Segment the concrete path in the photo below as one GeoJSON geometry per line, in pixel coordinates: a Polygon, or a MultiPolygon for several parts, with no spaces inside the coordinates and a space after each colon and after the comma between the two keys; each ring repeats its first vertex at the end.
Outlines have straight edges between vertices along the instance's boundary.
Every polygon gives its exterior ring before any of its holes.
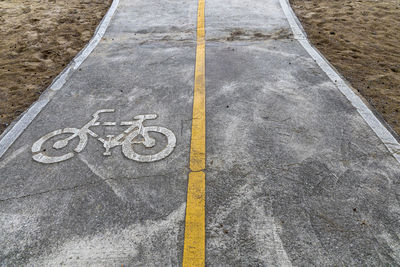
{"type": "MultiPolygon", "coordinates": [[[[229,1],[205,0],[206,58],[206,142],[205,263],[209,266],[331,266],[400,265],[400,166],[380,137],[371,128],[374,124],[358,111],[305,49],[301,40],[295,39],[283,8],[286,2],[275,0],[237,0],[229,1]]],[[[51,99],[0,159],[0,261],[2,266],[182,266],[185,237],[185,219],[192,127],[193,92],[196,55],[197,1],[120,0],[106,33],[94,50],[58,91],[48,90],[44,96],[51,99]],[[60,141],[70,136],[76,136],[66,146],[60,141]]]]}

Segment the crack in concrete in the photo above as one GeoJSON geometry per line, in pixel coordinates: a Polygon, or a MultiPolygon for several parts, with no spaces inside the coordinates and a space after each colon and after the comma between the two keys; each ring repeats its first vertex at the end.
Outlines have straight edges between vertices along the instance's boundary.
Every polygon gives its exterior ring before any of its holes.
{"type": "Polygon", "coordinates": [[[67,191],[74,190],[90,186],[95,186],[103,184],[102,182],[107,181],[114,180],[112,181],[129,180],[133,180],[146,178],[159,177],[167,177],[171,174],[172,176],[172,173],[169,173],[165,174],[159,174],[143,176],[133,177],[127,177],[111,178],[107,178],[103,180],[99,181],[96,181],[88,182],[73,186],[61,188],[56,188],[43,191],[39,192],[32,193],[16,197],[12,197],[3,199],[0,199],[0,202],[5,202],[5,201],[21,199],[35,196],[58,191],[67,191]]]}

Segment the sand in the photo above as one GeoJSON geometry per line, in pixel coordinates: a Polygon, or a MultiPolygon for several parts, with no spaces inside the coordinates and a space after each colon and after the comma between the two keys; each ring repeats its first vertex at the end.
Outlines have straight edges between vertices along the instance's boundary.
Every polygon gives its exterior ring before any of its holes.
{"type": "Polygon", "coordinates": [[[58,75],[77,53],[83,48],[93,35],[95,29],[110,5],[112,0],[0,0],[0,133],[16,118],[30,106],[50,84],[54,77],[58,75]]]}
{"type": "Polygon", "coordinates": [[[359,0],[355,1],[345,0],[290,0],[291,4],[307,33],[311,41],[319,50],[338,70],[351,84],[383,117],[396,132],[400,135],[400,0],[359,0]]]}

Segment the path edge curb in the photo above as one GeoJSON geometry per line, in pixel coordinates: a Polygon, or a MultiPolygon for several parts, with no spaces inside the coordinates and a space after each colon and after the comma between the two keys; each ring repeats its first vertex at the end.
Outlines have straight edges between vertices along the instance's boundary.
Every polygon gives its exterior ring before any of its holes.
{"type": "Polygon", "coordinates": [[[120,0],[113,0],[113,1],[108,10],[96,28],[92,37],[86,45],[54,79],[50,85],[44,90],[38,100],[33,103],[29,108],[10,124],[0,136],[0,161],[2,157],[12,145],[42,110],[50,101],[54,96],[58,90],[60,90],[71,76],[87,58],[95,48],[103,37],[118,6],[120,0]]]}
{"type": "Polygon", "coordinates": [[[319,51],[316,47],[314,47],[308,39],[305,31],[293,10],[288,0],[278,0],[292,30],[294,37],[303,47],[330,79],[339,91],[346,97],[361,116],[387,148],[393,157],[400,163],[400,145],[395,136],[398,136],[385,121],[382,122],[378,117],[362,99],[362,97],[357,94],[350,87],[345,79],[319,51]]]}

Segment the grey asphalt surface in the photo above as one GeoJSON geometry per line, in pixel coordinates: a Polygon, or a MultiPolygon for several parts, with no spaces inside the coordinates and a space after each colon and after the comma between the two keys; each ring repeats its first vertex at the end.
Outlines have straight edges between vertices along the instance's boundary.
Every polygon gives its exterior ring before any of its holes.
{"type": "MultiPolygon", "coordinates": [[[[206,205],[206,262],[208,266],[394,266],[400,264],[400,216],[399,193],[400,166],[357,112],[291,34],[290,28],[277,0],[235,0],[227,2],[206,0],[206,124],[207,128],[206,205]]],[[[121,0],[105,36],[93,52],[0,160],[0,261],[2,266],[180,266],[182,261],[185,210],[190,144],[196,39],[197,1],[121,0]],[[52,131],[69,127],[81,128],[97,110],[111,108],[117,111],[101,115],[101,121],[127,121],[140,114],[157,114],[158,118],[143,124],[169,128],[178,139],[174,151],[165,159],[150,163],[135,162],[123,156],[120,146],[111,149],[112,156],[103,156],[104,149],[97,139],[90,136],[86,148],[71,159],[59,163],[45,164],[32,160],[31,147],[36,140],[52,131]]],[[[96,126],[91,129],[102,137],[123,131],[126,127],[96,126]]],[[[154,136],[161,147],[167,142],[159,136],[154,136]]],[[[57,153],[49,145],[47,153],[57,153]]],[[[66,150],[77,144],[72,142],[66,150]]]]}

